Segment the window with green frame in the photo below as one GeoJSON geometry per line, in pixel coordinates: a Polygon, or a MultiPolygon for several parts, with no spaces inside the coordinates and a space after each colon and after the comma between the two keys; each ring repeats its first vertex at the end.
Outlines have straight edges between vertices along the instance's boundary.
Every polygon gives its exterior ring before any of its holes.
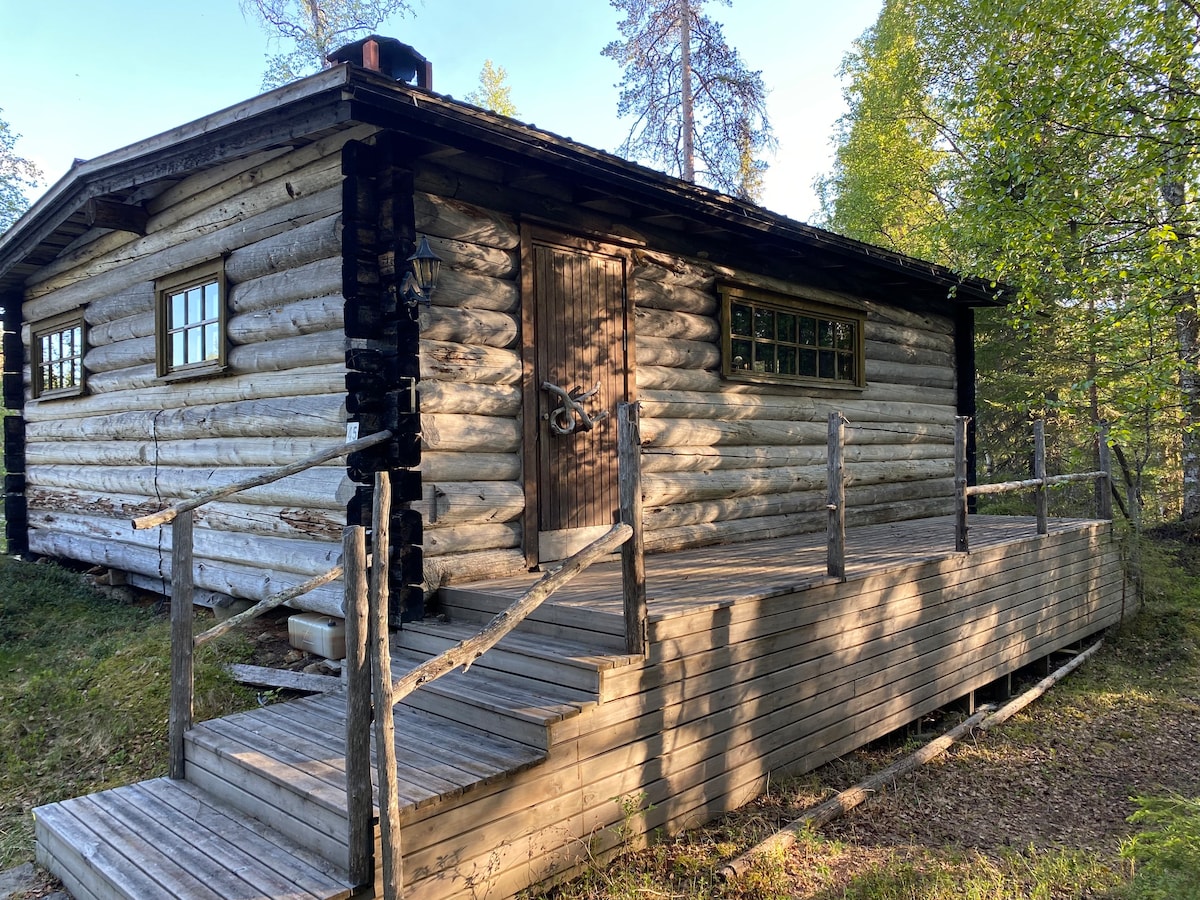
{"type": "Polygon", "coordinates": [[[35,398],[75,396],[83,393],[85,376],[83,361],[86,350],[84,339],[85,330],[82,310],[77,310],[34,325],[31,330],[31,359],[32,393],[35,398]]]}
{"type": "Polygon", "coordinates": [[[861,387],[865,385],[863,337],[864,317],[856,311],[838,308],[805,299],[735,286],[721,286],[722,308],[722,370],[725,377],[737,380],[768,382],[818,383],[833,386],[861,387]]]}
{"type": "Polygon", "coordinates": [[[184,377],[207,374],[223,370],[226,362],[226,310],[223,265],[218,261],[159,280],[156,284],[157,308],[158,374],[163,377],[184,377]]]}

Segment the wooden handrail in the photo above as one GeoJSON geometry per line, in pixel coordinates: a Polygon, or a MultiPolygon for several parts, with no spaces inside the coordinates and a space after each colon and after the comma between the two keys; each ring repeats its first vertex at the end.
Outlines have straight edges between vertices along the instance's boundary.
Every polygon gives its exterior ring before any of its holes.
{"type": "Polygon", "coordinates": [[[250,488],[262,486],[292,475],[297,474],[322,463],[382,443],[392,437],[392,432],[384,430],[358,440],[324,450],[291,464],[273,469],[267,473],[243,479],[198,495],[180,502],[158,512],[135,518],[132,523],[134,529],[141,530],[169,523],[175,519],[181,512],[195,509],[205,504],[231,495],[250,488]]]}
{"type": "Polygon", "coordinates": [[[620,523],[613,526],[606,534],[589,544],[557,567],[547,573],[518,599],[498,614],[477,634],[416,667],[392,683],[392,704],[400,702],[420,686],[431,682],[460,666],[465,670],[478,658],[512,630],[557,590],[572,580],[598,559],[610,553],[631,538],[633,530],[628,524],[620,523]]]}
{"type": "Polygon", "coordinates": [[[252,620],[277,607],[341,577],[343,573],[343,566],[339,565],[306,581],[267,597],[248,609],[222,622],[197,636],[193,640],[193,645],[197,647],[228,632],[238,626],[252,620]]]}

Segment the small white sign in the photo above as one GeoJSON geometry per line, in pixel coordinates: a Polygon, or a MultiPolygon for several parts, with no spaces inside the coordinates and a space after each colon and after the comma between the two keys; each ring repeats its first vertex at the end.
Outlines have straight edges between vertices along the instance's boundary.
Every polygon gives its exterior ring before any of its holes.
{"type": "Polygon", "coordinates": [[[346,443],[357,441],[359,437],[359,422],[351,422],[347,424],[346,437],[346,443]]]}

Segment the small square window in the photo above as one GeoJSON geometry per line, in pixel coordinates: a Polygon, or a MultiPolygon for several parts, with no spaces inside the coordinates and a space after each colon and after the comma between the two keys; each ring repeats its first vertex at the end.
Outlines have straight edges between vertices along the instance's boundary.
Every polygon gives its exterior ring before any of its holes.
{"type": "Polygon", "coordinates": [[[833,386],[861,387],[865,385],[863,331],[865,319],[858,311],[830,306],[801,298],[739,286],[723,285],[720,289],[722,300],[722,370],[725,377],[742,381],[816,383],[833,386]]]}
{"type": "Polygon", "coordinates": [[[199,376],[223,370],[226,363],[226,305],[224,300],[226,289],[222,265],[219,261],[162,279],[156,284],[157,308],[158,374],[165,378],[199,376]]]}
{"type": "Polygon", "coordinates": [[[32,393],[35,398],[47,398],[73,396],[83,393],[85,378],[83,362],[86,351],[83,310],[77,310],[38,324],[31,329],[31,355],[32,393]]]}

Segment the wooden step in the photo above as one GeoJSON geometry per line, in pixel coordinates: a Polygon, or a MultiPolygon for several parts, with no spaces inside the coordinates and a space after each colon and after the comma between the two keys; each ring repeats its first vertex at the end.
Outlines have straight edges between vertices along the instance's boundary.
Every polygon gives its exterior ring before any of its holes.
{"type": "Polygon", "coordinates": [[[44,806],[34,809],[38,862],[60,878],[76,900],[144,900],[148,898],[185,898],[189,900],[251,900],[255,898],[349,898],[352,889],[338,869],[265,824],[241,815],[193,784],[161,778],[44,806]]]}
{"type": "MultiPolygon", "coordinates": [[[[264,819],[277,829],[334,861],[345,860],[348,835],[345,790],[345,694],[338,691],[252,710],[197,725],[185,735],[186,776],[231,806],[264,819]]],[[[402,703],[395,710],[397,759],[402,761],[398,775],[398,794],[401,808],[418,808],[459,795],[535,764],[546,758],[544,751],[402,703]]]]}
{"type": "MultiPolygon", "coordinates": [[[[597,702],[595,693],[523,678],[496,671],[472,668],[466,672],[457,670],[421,687],[400,704],[441,716],[486,733],[496,734],[538,749],[546,749],[549,745],[548,729],[555,723],[574,716],[597,702]]],[[[428,654],[393,647],[392,658],[393,677],[399,677],[428,659],[428,654]]]]}
{"type": "MultiPolygon", "coordinates": [[[[516,631],[509,634],[472,664],[471,670],[492,671],[521,676],[534,682],[566,687],[592,694],[601,694],[604,673],[640,661],[641,657],[614,654],[606,648],[560,639],[550,638],[539,634],[516,631]]],[[[406,623],[402,630],[392,635],[392,645],[397,648],[434,656],[478,634],[479,624],[430,620],[406,623]]]]}
{"type": "MultiPolygon", "coordinates": [[[[518,627],[517,631],[600,648],[620,654],[625,652],[625,623],[622,615],[585,606],[546,602],[533,611],[518,627]]],[[[445,586],[439,589],[439,606],[451,621],[484,624],[512,603],[520,595],[499,594],[468,587],[445,586]]]]}

